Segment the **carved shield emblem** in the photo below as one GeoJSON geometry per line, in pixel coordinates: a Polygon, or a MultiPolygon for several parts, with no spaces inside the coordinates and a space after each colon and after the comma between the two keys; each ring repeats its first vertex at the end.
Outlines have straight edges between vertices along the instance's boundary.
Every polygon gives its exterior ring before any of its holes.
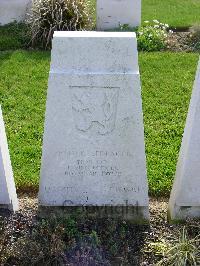
{"type": "Polygon", "coordinates": [[[73,112],[75,126],[78,131],[87,132],[92,132],[96,134],[103,135],[109,134],[114,130],[115,126],[117,109],[118,101],[119,88],[115,87],[71,87],[72,112],[73,112]]]}

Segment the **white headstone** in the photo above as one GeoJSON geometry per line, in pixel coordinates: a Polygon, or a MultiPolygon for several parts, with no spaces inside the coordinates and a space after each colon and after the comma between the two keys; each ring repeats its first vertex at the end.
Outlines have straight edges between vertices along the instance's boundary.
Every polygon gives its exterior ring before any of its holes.
{"type": "Polygon", "coordinates": [[[142,106],[136,37],[134,33],[84,32],[55,32],[54,34],[47,101],[40,186],[39,197],[39,206],[63,206],[67,207],[87,206],[89,211],[95,208],[100,211],[102,216],[121,217],[134,220],[148,220],[149,216],[148,207],[148,193],[146,173],[144,140],[142,106]]]}
{"type": "Polygon", "coordinates": [[[193,90],[189,109],[184,133],[178,162],[176,171],[176,175],[171,194],[169,204],[169,215],[170,219],[175,220],[183,220],[187,218],[200,218],[200,162],[199,158],[200,154],[200,60],[199,62],[196,77],[193,90]]]}
{"type": "Polygon", "coordinates": [[[18,209],[18,202],[16,192],[13,175],[10,159],[9,153],[6,136],[1,107],[0,105],[0,208],[7,208],[11,210],[12,211],[17,211],[18,209]]]}
{"type": "Polygon", "coordinates": [[[141,23],[141,0],[97,0],[97,6],[96,10],[97,14],[97,30],[108,30],[117,28],[121,25],[127,25],[130,27],[136,27],[140,25],[141,23]]]}
{"type": "Polygon", "coordinates": [[[18,22],[24,20],[27,12],[30,8],[32,4],[32,0],[0,0],[0,24],[4,25],[5,24],[12,23],[10,22],[16,21],[18,22]]]}

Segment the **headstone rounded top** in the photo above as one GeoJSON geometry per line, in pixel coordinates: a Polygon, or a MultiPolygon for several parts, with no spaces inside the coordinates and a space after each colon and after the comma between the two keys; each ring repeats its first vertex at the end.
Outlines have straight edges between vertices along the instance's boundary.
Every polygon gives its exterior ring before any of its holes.
{"type": "Polygon", "coordinates": [[[81,31],[63,31],[61,32],[55,32],[54,34],[52,51],[51,68],[51,73],[66,73],[75,74],[79,73],[83,74],[122,73],[128,74],[129,73],[138,73],[138,59],[136,34],[133,32],[103,32],[81,31]]]}

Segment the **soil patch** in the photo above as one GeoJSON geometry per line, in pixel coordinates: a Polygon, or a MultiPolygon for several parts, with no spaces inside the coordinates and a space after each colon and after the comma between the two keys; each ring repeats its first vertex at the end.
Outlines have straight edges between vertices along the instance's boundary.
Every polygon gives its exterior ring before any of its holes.
{"type": "Polygon", "coordinates": [[[20,196],[19,200],[20,204],[20,211],[14,215],[10,215],[7,211],[1,211],[0,216],[0,265],[84,265],[147,265],[154,265],[163,257],[158,247],[162,244],[177,241],[180,232],[185,225],[187,229],[190,237],[195,237],[199,232],[200,222],[190,221],[184,224],[172,225],[167,222],[167,199],[160,199],[150,198],[150,206],[151,220],[149,226],[139,226],[133,225],[124,221],[119,222],[111,220],[79,220],[75,217],[66,221],[56,220],[37,220],[37,199],[35,195],[25,194],[20,196]]]}

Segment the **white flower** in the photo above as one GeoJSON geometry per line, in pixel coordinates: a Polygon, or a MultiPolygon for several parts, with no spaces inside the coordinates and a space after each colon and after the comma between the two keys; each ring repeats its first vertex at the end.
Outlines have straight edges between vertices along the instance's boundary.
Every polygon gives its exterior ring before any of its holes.
{"type": "Polygon", "coordinates": [[[159,23],[159,21],[157,20],[153,20],[154,23],[159,23]]]}
{"type": "Polygon", "coordinates": [[[149,23],[149,21],[144,21],[144,23],[149,23]]]}

